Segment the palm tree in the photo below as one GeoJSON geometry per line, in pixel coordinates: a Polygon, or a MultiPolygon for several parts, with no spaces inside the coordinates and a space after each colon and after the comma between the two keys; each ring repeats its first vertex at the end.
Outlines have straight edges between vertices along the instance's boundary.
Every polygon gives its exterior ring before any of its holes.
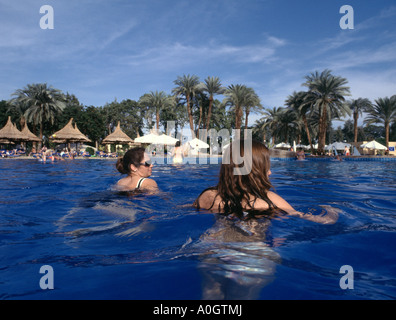
{"type": "Polygon", "coordinates": [[[187,109],[190,127],[191,132],[194,136],[194,126],[193,121],[192,108],[190,105],[191,98],[200,90],[199,86],[200,82],[198,77],[194,75],[190,76],[191,75],[183,75],[182,77],[178,76],[178,78],[173,83],[178,86],[171,91],[177,96],[184,96],[186,99],[187,109]]]}
{"type": "Polygon", "coordinates": [[[256,120],[254,125],[253,128],[253,134],[259,135],[261,136],[262,134],[262,141],[265,145],[266,143],[267,134],[266,136],[267,127],[267,120],[263,118],[256,120]]]}
{"type": "Polygon", "coordinates": [[[389,148],[389,129],[391,121],[396,121],[396,94],[390,98],[386,97],[375,100],[375,103],[370,106],[365,110],[368,114],[364,121],[365,124],[383,123],[385,127],[385,135],[386,147],[389,148]]]}
{"type": "Polygon", "coordinates": [[[61,91],[50,86],[48,87],[46,83],[42,84],[31,84],[22,89],[19,89],[12,94],[15,98],[11,99],[10,103],[14,105],[19,105],[26,109],[24,115],[27,121],[32,123],[35,125],[40,125],[40,140],[42,140],[43,134],[43,126],[45,122],[49,122],[53,126],[56,115],[62,112],[66,106],[65,102],[66,100],[64,95],[61,91]]]}
{"type": "Polygon", "coordinates": [[[248,119],[250,112],[254,111],[256,112],[262,110],[263,106],[262,108],[261,102],[259,97],[255,92],[253,88],[247,88],[248,93],[247,94],[246,100],[243,106],[243,108],[245,112],[245,129],[247,129],[248,125],[248,119]]]}
{"type": "Polygon", "coordinates": [[[297,120],[296,113],[294,110],[285,108],[280,108],[277,113],[276,116],[276,120],[277,124],[274,131],[275,135],[281,138],[284,142],[288,143],[289,141],[289,137],[290,133],[295,133],[297,125],[297,120]]]}
{"type": "Polygon", "coordinates": [[[261,126],[261,129],[264,130],[268,127],[271,132],[272,138],[272,144],[275,144],[277,131],[277,128],[280,123],[281,114],[282,114],[284,108],[280,107],[273,107],[273,109],[267,109],[262,113],[263,117],[258,121],[261,126]]]}
{"type": "Polygon", "coordinates": [[[320,117],[319,122],[318,153],[320,154],[324,153],[327,126],[328,120],[331,120],[333,116],[340,117],[350,113],[349,107],[344,104],[345,99],[344,96],[350,94],[349,87],[346,86],[347,80],[341,77],[332,75],[330,70],[325,70],[321,73],[316,72],[306,76],[306,81],[303,85],[308,87],[310,92],[313,96],[314,107],[319,110],[320,117]]]}
{"type": "Polygon", "coordinates": [[[209,96],[209,106],[206,121],[205,129],[209,130],[209,126],[212,114],[214,95],[218,94],[222,94],[226,91],[225,90],[224,86],[223,88],[220,79],[217,77],[207,77],[204,81],[204,83],[201,83],[201,88],[203,92],[207,92],[209,96]]]}
{"type": "Polygon", "coordinates": [[[288,107],[296,112],[297,117],[301,117],[304,124],[304,126],[307,136],[308,141],[312,152],[314,151],[313,147],[310,133],[310,129],[308,125],[307,116],[308,111],[311,111],[313,103],[312,99],[312,95],[309,94],[309,92],[299,91],[301,92],[293,92],[293,94],[288,97],[285,103],[288,107]]]}
{"type": "Polygon", "coordinates": [[[155,92],[151,91],[150,93],[145,94],[139,99],[139,103],[143,106],[147,107],[150,111],[150,109],[155,113],[156,117],[156,128],[158,132],[159,130],[160,118],[160,112],[164,109],[169,107],[175,105],[175,101],[173,96],[169,96],[163,91],[160,92],[156,91],[155,92]]]}
{"type": "Polygon", "coordinates": [[[354,125],[354,140],[355,144],[357,142],[358,130],[358,121],[359,115],[362,115],[363,111],[364,111],[371,106],[371,102],[366,98],[360,98],[356,99],[353,99],[346,102],[346,103],[353,113],[354,125]]]}
{"type": "Polygon", "coordinates": [[[236,84],[238,85],[230,85],[224,93],[225,97],[223,100],[223,104],[227,105],[231,105],[235,112],[235,129],[240,129],[241,127],[243,112],[243,108],[246,102],[249,93],[248,88],[244,85],[236,84]]]}

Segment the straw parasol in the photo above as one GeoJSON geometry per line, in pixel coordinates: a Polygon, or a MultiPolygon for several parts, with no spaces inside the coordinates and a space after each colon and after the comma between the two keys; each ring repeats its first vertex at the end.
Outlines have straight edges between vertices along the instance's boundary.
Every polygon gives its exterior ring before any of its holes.
{"type": "Polygon", "coordinates": [[[85,142],[89,142],[92,140],[90,140],[77,129],[77,130],[74,128],[72,124],[73,118],[71,118],[65,127],[51,135],[50,138],[52,141],[60,143],[70,143],[85,142]]]}
{"type": "Polygon", "coordinates": [[[103,138],[102,144],[125,144],[132,143],[133,141],[130,137],[123,132],[120,127],[120,122],[118,122],[117,126],[114,131],[114,132],[110,134],[104,139],[103,138]]]}
{"type": "Polygon", "coordinates": [[[78,142],[93,142],[83,134],[81,132],[78,128],[76,123],[75,122],[74,128],[77,133],[78,133],[81,138],[81,141],[78,142]]]}
{"type": "Polygon", "coordinates": [[[25,123],[24,127],[21,132],[30,140],[27,141],[40,142],[41,140],[39,138],[30,131],[26,123],[25,123]]]}
{"type": "Polygon", "coordinates": [[[10,115],[6,124],[0,131],[0,138],[1,140],[14,141],[29,141],[29,138],[15,127],[12,122],[10,115]]]}

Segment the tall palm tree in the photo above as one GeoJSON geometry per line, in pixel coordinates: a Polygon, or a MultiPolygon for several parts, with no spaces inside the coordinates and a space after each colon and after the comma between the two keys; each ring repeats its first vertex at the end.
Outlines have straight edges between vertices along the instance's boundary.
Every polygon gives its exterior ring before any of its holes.
{"type": "Polygon", "coordinates": [[[391,121],[396,121],[396,94],[390,98],[386,97],[377,99],[374,104],[373,104],[365,110],[368,114],[364,121],[365,124],[383,123],[385,127],[385,135],[386,147],[389,148],[389,129],[391,121]]]}
{"type": "Polygon", "coordinates": [[[338,117],[343,116],[350,113],[349,107],[344,104],[345,96],[350,94],[349,87],[345,86],[348,82],[346,79],[341,77],[332,75],[330,70],[327,69],[320,73],[317,71],[305,77],[306,81],[303,85],[308,87],[310,92],[313,96],[314,107],[318,109],[320,114],[319,123],[318,152],[320,154],[324,153],[327,126],[328,122],[335,115],[338,117]]]}
{"type": "Polygon", "coordinates": [[[168,95],[163,91],[160,92],[156,91],[155,92],[151,91],[150,93],[146,93],[138,100],[141,105],[146,107],[154,112],[156,116],[156,128],[158,132],[159,130],[160,118],[160,112],[165,108],[175,105],[175,101],[174,97],[168,95]]]}
{"type": "Polygon", "coordinates": [[[276,120],[277,124],[274,131],[275,135],[281,138],[286,143],[290,142],[289,139],[290,134],[296,132],[297,122],[296,112],[294,110],[285,108],[280,108],[277,113],[276,116],[276,120]]]}
{"type": "Polygon", "coordinates": [[[355,144],[357,142],[358,130],[358,121],[359,115],[362,115],[363,111],[371,107],[371,102],[366,98],[360,98],[356,99],[348,100],[346,103],[351,110],[353,114],[354,124],[354,140],[355,144]]]}
{"type": "Polygon", "coordinates": [[[310,147],[312,152],[314,151],[311,138],[310,129],[307,118],[307,113],[311,111],[314,103],[313,99],[313,95],[308,92],[302,91],[298,91],[300,92],[295,92],[286,99],[285,103],[288,107],[296,112],[297,117],[301,117],[302,121],[303,121],[305,130],[310,147]]]}
{"type": "Polygon", "coordinates": [[[262,130],[266,130],[264,129],[268,127],[271,132],[272,140],[272,144],[275,144],[277,131],[277,127],[279,126],[280,122],[281,115],[283,111],[284,108],[280,107],[273,107],[273,109],[267,109],[262,113],[263,117],[259,120],[262,130]]]}
{"type": "Polygon", "coordinates": [[[253,134],[257,133],[257,135],[262,135],[262,141],[265,145],[266,143],[267,134],[266,136],[267,129],[267,120],[263,118],[259,118],[261,119],[256,120],[254,125],[253,128],[253,134]]]}
{"type": "Polygon", "coordinates": [[[199,85],[200,83],[198,77],[194,75],[190,76],[191,75],[183,75],[182,77],[178,76],[174,83],[178,87],[175,87],[171,92],[177,96],[183,96],[186,98],[187,110],[189,121],[191,133],[194,134],[194,128],[193,119],[192,108],[190,104],[192,96],[194,96],[200,89],[199,85]]]}
{"type": "Polygon", "coordinates": [[[225,92],[225,88],[223,87],[219,78],[217,77],[207,77],[204,81],[204,83],[201,83],[201,88],[203,92],[207,92],[209,97],[209,106],[206,121],[205,129],[209,130],[209,126],[212,114],[214,95],[218,94],[222,94],[225,92]]]}
{"type": "MultiPolygon", "coordinates": [[[[204,91],[198,91],[193,95],[192,100],[193,105],[196,105],[198,112],[199,115],[198,120],[195,126],[196,137],[204,141],[206,141],[206,136],[204,137],[200,137],[200,133],[199,131],[201,128],[201,122],[205,122],[204,115],[204,109],[207,109],[209,100],[207,96],[202,92],[204,91]]],[[[199,88],[202,89],[202,87],[199,88]]]]}
{"type": "Polygon", "coordinates": [[[247,129],[248,125],[248,119],[250,112],[255,111],[255,112],[259,111],[263,109],[259,96],[256,93],[253,88],[247,88],[248,93],[247,94],[245,102],[243,106],[243,107],[245,114],[245,129],[247,129]]]}
{"type": "Polygon", "coordinates": [[[22,89],[19,89],[12,94],[15,98],[11,99],[10,103],[23,106],[27,109],[24,114],[26,121],[40,126],[40,140],[42,140],[43,134],[43,126],[45,122],[49,122],[53,126],[56,115],[62,112],[66,106],[66,100],[64,94],[58,89],[56,89],[51,86],[48,87],[46,83],[42,84],[30,84],[26,87],[22,89]]]}
{"type": "Polygon", "coordinates": [[[243,112],[243,108],[245,104],[247,98],[249,94],[248,88],[244,85],[236,84],[238,85],[230,85],[224,93],[225,98],[223,100],[223,104],[231,106],[235,111],[235,129],[239,129],[241,128],[243,112]]]}

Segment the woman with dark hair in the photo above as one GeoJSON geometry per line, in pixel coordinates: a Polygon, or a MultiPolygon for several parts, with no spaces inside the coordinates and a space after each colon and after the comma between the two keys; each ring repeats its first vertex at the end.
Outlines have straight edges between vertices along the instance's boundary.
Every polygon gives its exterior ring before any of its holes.
{"type": "Polygon", "coordinates": [[[248,219],[257,216],[262,216],[264,211],[269,212],[282,211],[291,216],[297,216],[309,220],[325,224],[334,223],[338,218],[338,211],[330,206],[320,206],[326,210],[320,215],[305,214],[297,211],[285,200],[280,196],[270,190],[272,187],[269,177],[271,173],[270,168],[270,154],[268,148],[263,144],[257,141],[251,141],[251,148],[245,147],[245,143],[241,140],[232,143],[226,150],[220,170],[219,179],[217,186],[205,189],[199,196],[194,203],[195,207],[204,209],[228,215],[233,215],[243,219],[248,219]],[[242,166],[246,166],[247,162],[249,165],[248,171],[243,174],[237,174],[242,172],[242,166]],[[231,148],[236,148],[237,152],[233,152],[231,148]],[[244,159],[243,163],[239,160],[244,159]],[[240,157],[238,154],[240,149],[240,157]],[[236,157],[239,159],[232,159],[236,157]]]}
{"type": "Polygon", "coordinates": [[[121,190],[125,191],[130,190],[136,190],[143,189],[156,190],[158,187],[156,182],[152,179],[148,178],[152,173],[152,169],[153,165],[150,158],[142,147],[137,147],[132,149],[128,150],[122,158],[118,158],[116,165],[118,171],[123,174],[127,174],[127,177],[120,179],[117,183],[116,187],[121,190]]]}

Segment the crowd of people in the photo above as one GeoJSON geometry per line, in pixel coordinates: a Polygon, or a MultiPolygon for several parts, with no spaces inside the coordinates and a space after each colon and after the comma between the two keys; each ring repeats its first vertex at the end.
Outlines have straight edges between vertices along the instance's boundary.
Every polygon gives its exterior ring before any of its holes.
{"type": "Polygon", "coordinates": [[[21,145],[16,148],[11,150],[4,149],[0,150],[0,156],[3,158],[13,158],[17,157],[26,156],[41,160],[42,161],[47,161],[64,160],[68,159],[72,160],[78,157],[88,158],[88,157],[113,158],[117,158],[117,153],[107,153],[102,151],[98,151],[93,154],[89,153],[86,149],[78,152],[74,149],[71,149],[67,147],[55,149],[49,149],[45,146],[38,150],[33,146],[30,151],[26,151],[21,145]]]}
{"type": "Polygon", "coordinates": [[[2,158],[13,157],[18,157],[26,154],[25,149],[23,148],[14,148],[16,149],[8,150],[0,150],[0,154],[2,158]]]}

